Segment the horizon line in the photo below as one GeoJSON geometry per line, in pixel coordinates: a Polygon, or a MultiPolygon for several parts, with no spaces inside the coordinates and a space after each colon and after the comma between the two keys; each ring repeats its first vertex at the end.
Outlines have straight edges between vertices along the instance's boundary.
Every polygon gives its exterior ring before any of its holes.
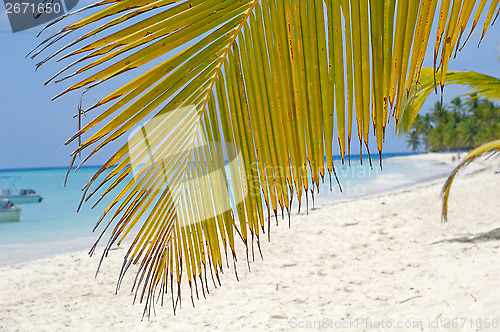
{"type": "MultiPolygon", "coordinates": [[[[9,168],[0,168],[0,172],[19,171],[24,171],[45,170],[68,169],[68,165],[61,165],[59,166],[39,166],[31,167],[9,168]]],[[[416,154],[425,153],[425,151],[419,152],[412,151],[414,152],[398,152],[382,153],[382,156],[388,157],[391,155],[412,155],[416,154]]],[[[104,165],[85,165],[80,167],[81,169],[90,168],[98,168],[104,165]]],[[[342,159],[340,155],[333,155],[334,161],[342,159]]],[[[361,155],[359,154],[350,154],[352,161],[354,157],[358,157],[361,155]]],[[[371,156],[371,159],[378,159],[378,154],[376,154],[371,156]]],[[[79,166],[73,166],[71,169],[74,170],[79,166]]],[[[366,153],[362,155],[367,158],[368,156],[366,153]]],[[[347,160],[347,154],[344,159],[347,160]]]]}

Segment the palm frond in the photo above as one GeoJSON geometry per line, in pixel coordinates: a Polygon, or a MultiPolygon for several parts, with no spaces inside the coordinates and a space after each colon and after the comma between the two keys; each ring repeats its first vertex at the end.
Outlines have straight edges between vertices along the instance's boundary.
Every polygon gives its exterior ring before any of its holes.
{"type": "MultiPolygon", "coordinates": [[[[217,284],[229,252],[235,260],[235,231],[248,249],[249,242],[259,241],[266,220],[269,237],[271,214],[289,213],[295,196],[300,207],[327,174],[334,175],[333,142],[337,140],[342,162],[349,153],[354,122],[360,146],[368,147],[371,124],[380,155],[386,124],[393,115],[397,120],[405,116],[403,101],[413,83],[419,80],[423,59],[432,33],[438,4],[438,0],[325,0],[182,0],[178,1],[106,0],[79,11],[84,12],[100,6],[105,8],[62,29],[45,40],[32,54],[37,58],[56,45],[62,46],[38,62],[37,67],[59,56],[58,61],[74,59],[46,82],[72,82],[58,97],[74,90],[86,91],[121,76],[120,87],[81,112],[89,119],[67,143],[79,140],[73,156],[90,150],[81,164],[128,132],[129,142],[121,146],[86,184],[82,202],[99,195],[96,204],[113,192],[111,201],[98,222],[107,221],[103,232],[113,225],[103,256],[107,254],[112,245],[121,243],[135,227],[139,228],[125,257],[119,281],[132,264],[140,264],[134,289],[140,301],[146,300],[146,314],[151,308],[154,295],[170,289],[175,308],[180,296],[182,277],[186,275],[191,288],[208,290],[208,273],[217,284]]],[[[441,0],[435,54],[440,56],[444,76],[450,58],[477,2],[469,0],[441,0]]],[[[486,7],[482,1],[476,9],[476,19],[486,7]]],[[[489,5],[489,13],[499,7],[496,0],[489,5]]]]}
{"type": "Polygon", "coordinates": [[[462,161],[452,172],[448,178],[442,190],[443,200],[442,218],[445,222],[447,220],[448,208],[448,201],[449,195],[453,181],[459,171],[466,166],[472,162],[476,159],[480,157],[489,155],[492,156],[500,153],[500,140],[496,140],[482,145],[470,151],[467,155],[462,161]]]}

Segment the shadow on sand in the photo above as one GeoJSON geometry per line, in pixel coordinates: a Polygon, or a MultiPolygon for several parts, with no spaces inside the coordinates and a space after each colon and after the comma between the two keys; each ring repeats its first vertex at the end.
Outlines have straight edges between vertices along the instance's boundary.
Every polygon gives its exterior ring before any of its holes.
{"type": "Polygon", "coordinates": [[[500,240],[500,228],[497,228],[490,231],[467,236],[459,237],[439,241],[432,243],[434,244],[446,242],[449,243],[457,242],[462,243],[469,243],[484,242],[491,241],[500,240]]]}

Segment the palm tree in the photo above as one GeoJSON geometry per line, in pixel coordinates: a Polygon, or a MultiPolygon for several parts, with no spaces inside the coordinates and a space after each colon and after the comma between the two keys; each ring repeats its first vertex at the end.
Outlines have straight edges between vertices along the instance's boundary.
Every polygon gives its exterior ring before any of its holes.
{"type": "Polygon", "coordinates": [[[500,106],[495,105],[492,101],[485,100],[480,103],[476,109],[477,115],[482,119],[484,119],[481,124],[481,130],[480,134],[482,142],[489,141],[497,140],[500,136],[500,106]]]}
{"type": "MultiPolygon", "coordinates": [[[[269,233],[270,215],[280,211],[290,213],[291,202],[295,198],[300,206],[325,175],[334,173],[333,148],[335,140],[342,160],[349,155],[352,136],[356,134],[359,145],[367,147],[371,126],[381,155],[386,123],[393,118],[397,121],[405,118],[404,106],[412,84],[422,76],[421,67],[430,38],[434,34],[435,60],[439,60],[441,71],[440,82],[444,85],[449,59],[454,53],[474,11],[474,23],[485,12],[483,37],[499,6],[497,0],[486,6],[483,0],[475,10],[476,1],[444,0],[440,2],[428,0],[261,0],[183,0],[179,1],[103,0],[78,11],[99,10],[51,35],[33,51],[32,57],[38,57],[58,45],[63,45],[37,63],[37,68],[59,55],[59,60],[72,61],[46,82],[72,82],[55,98],[75,90],[87,92],[120,76],[120,87],[86,109],[80,102],[78,131],[67,143],[78,142],[73,157],[90,150],[83,163],[124,134],[130,133],[128,142],[119,148],[85,186],[82,202],[99,195],[96,203],[113,192],[110,205],[105,209],[99,223],[106,219],[104,230],[110,229],[110,238],[102,256],[106,256],[112,245],[121,243],[137,224],[138,230],[125,257],[119,281],[133,263],[139,265],[138,279],[134,286],[149,313],[155,293],[171,290],[175,310],[184,276],[195,291],[208,289],[208,278],[218,283],[223,267],[229,265],[228,253],[235,260],[235,238],[239,237],[249,251],[255,241],[260,249],[261,233],[269,233]],[[93,133],[84,141],[83,135],[93,133]]],[[[63,18],[49,25],[65,23],[63,18]]]]}
{"type": "Polygon", "coordinates": [[[444,124],[443,133],[443,142],[444,146],[450,147],[451,149],[455,149],[459,147],[457,130],[456,130],[459,120],[455,118],[453,118],[444,124]]]}
{"type": "Polygon", "coordinates": [[[418,151],[421,143],[420,138],[416,130],[412,130],[414,131],[411,131],[409,138],[407,139],[408,147],[411,147],[413,151],[418,151]]]}
{"type": "Polygon", "coordinates": [[[452,100],[451,100],[450,104],[452,105],[452,112],[457,116],[461,114],[463,110],[463,106],[464,106],[460,98],[461,97],[457,97],[452,100]]]}
{"type": "Polygon", "coordinates": [[[436,123],[437,122],[446,122],[447,120],[447,112],[441,102],[439,102],[439,101],[435,103],[433,108],[431,109],[430,114],[432,121],[436,123]]]}
{"type": "Polygon", "coordinates": [[[442,122],[440,122],[431,132],[429,136],[429,142],[431,147],[431,151],[441,151],[447,148],[447,146],[445,142],[446,140],[447,134],[447,130],[446,125],[442,122]]]}
{"type": "Polygon", "coordinates": [[[419,135],[424,135],[429,132],[429,131],[432,127],[429,114],[424,115],[426,116],[422,116],[418,115],[415,119],[413,123],[412,127],[416,132],[419,135]]]}
{"type": "Polygon", "coordinates": [[[457,126],[457,136],[459,141],[464,148],[469,149],[476,147],[480,144],[479,138],[480,139],[479,135],[481,130],[481,123],[478,118],[472,117],[467,117],[464,121],[460,122],[457,126]]]}
{"type": "Polygon", "coordinates": [[[412,129],[413,127],[421,137],[422,135],[422,143],[424,147],[424,151],[430,149],[431,143],[430,138],[429,140],[431,130],[433,129],[432,124],[432,120],[431,114],[428,113],[422,116],[418,114],[412,125],[412,129]]]}

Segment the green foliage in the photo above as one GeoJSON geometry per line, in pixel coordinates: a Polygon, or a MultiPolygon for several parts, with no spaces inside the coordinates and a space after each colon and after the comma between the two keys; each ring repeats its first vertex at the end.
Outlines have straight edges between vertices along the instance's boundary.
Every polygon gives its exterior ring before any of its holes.
{"type": "MultiPolygon", "coordinates": [[[[403,104],[404,110],[403,115],[399,120],[397,124],[397,130],[400,135],[407,134],[413,128],[413,124],[423,105],[430,94],[439,90],[442,92],[445,85],[460,85],[472,91],[470,92],[479,97],[486,98],[494,102],[500,102],[500,78],[495,77],[475,72],[448,72],[446,80],[440,86],[438,79],[441,75],[441,71],[436,71],[432,68],[423,67],[418,82],[412,85],[407,94],[403,99],[403,104]]],[[[450,103],[459,109],[462,107],[474,107],[468,104],[472,101],[466,101],[462,106],[460,100],[455,100],[450,103]]],[[[436,112],[436,109],[430,112],[436,112]]]]}
{"type": "Polygon", "coordinates": [[[463,101],[458,97],[454,99],[447,105],[442,106],[440,102],[436,102],[433,108],[426,115],[417,115],[410,132],[406,134],[408,145],[415,151],[419,150],[421,144],[425,150],[436,151],[467,149],[473,148],[490,141],[500,138],[500,105],[489,100],[480,98],[473,94],[469,100],[463,101]]]}

